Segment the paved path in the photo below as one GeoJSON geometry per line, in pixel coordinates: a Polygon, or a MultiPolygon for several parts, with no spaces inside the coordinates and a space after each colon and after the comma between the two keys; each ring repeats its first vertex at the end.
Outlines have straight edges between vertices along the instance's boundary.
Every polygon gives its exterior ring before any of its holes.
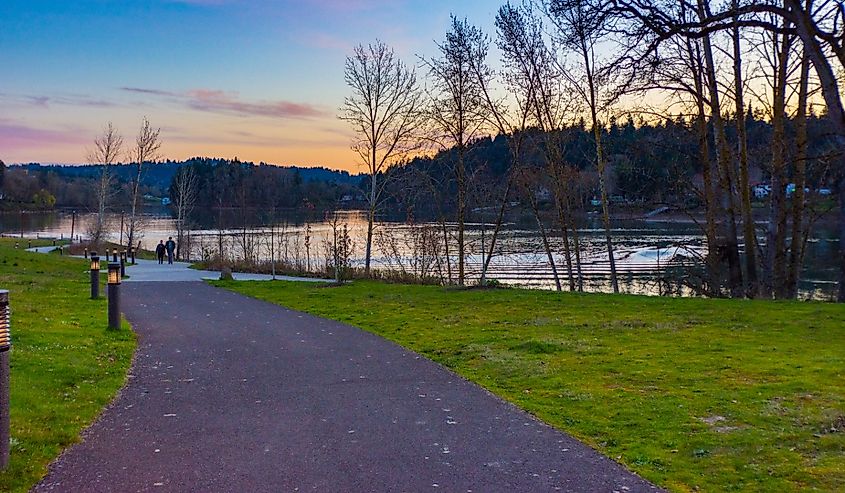
{"type": "Polygon", "coordinates": [[[58,248],[60,247],[58,246],[40,246],[42,247],[37,247],[27,248],[26,251],[37,253],[49,253],[58,248]]]}
{"type": "Polygon", "coordinates": [[[387,491],[512,492],[583,491],[612,492],[655,491],[654,487],[612,461],[426,359],[374,335],[346,325],[300,313],[200,283],[137,283],[124,284],[125,314],[139,334],[139,347],[128,384],[114,403],[85,434],[84,441],[64,453],[35,491],[139,491],[254,492],[311,491],[330,492],[387,491]]]}
{"type": "MultiPolygon", "coordinates": [[[[136,265],[127,265],[126,269],[128,277],[125,282],[197,281],[219,279],[220,272],[214,271],[191,269],[189,262],[179,262],[159,264],[155,260],[136,259],[136,265]]],[[[236,280],[273,280],[271,275],[234,272],[232,278],[236,280]]],[[[331,282],[331,280],[315,278],[276,275],[274,279],[279,280],[311,282],[331,282]]],[[[25,250],[36,253],[49,253],[59,247],[53,246],[32,247],[25,250]]],[[[105,256],[102,263],[105,264],[105,256]]]]}
{"type": "MultiPolygon", "coordinates": [[[[174,262],[174,264],[160,264],[156,261],[152,260],[137,259],[134,266],[130,265],[126,267],[126,273],[129,277],[125,282],[173,281],[200,281],[208,279],[219,279],[221,272],[192,269],[188,267],[192,264],[185,262],[174,262]]],[[[233,273],[233,279],[238,280],[271,280],[273,276],[269,275],[244,273],[233,273]]],[[[277,275],[276,280],[289,280],[315,282],[326,282],[322,279],[286,276],[277,275]]]]}

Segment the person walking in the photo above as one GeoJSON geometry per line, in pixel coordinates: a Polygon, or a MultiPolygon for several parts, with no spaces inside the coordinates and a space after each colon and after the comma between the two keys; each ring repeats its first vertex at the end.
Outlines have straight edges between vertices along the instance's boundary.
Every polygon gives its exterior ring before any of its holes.
{"type": "Polygon", "coordinates": [[[174,253],[176,248],[176,244],[172,237],[169,237],[168,241],[165,244],[165,248],[167,253],[168,259],[168,264],[173,264],[174,257],[174,253]]]}
{"type": "Polygon", "coordinates": [[[165,245],[163,240],[160,240],[160,243],[156,246],[156,250],[155,250],[158,260],[158,264],[163,264],[163,260],[165,255],[166,249],[165,245]]]}

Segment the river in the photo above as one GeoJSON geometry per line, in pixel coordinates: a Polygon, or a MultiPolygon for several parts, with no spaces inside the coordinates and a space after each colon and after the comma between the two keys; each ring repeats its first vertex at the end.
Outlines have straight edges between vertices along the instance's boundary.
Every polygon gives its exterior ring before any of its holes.
{"type": "MultiPolygon", "coordinates": [[[[697,225],[691,221],[630,219],[613,221],[612,231],[620,288],[623,292],[635,294],[666,294],[687,295],[693,293],[667,277],[666,265],[676,265],[673,276],[695,269],[705,251],[704,239],[697,225]]],[[[249,257],[258,260],[285,259],[289,262],[298,262],[312,270],[318,270],[328,256],[327,241],[333,237],[332,223],[318,213],[277,213],[278,220],[269,220],[266,214],[222,220],[224,228],[210,227],[211,221],[191,233],[191,256],[196,260],[216,253],[221,244],[230,258],[249,257]],[[246,223],[250,226],[234,227],[246,223]]],[[[372,260],[373,268],[444,278],[457,276],[456,243],[452,238],[447,257],[440,223],[409,224],[398,221],[381,220],[377,223],[372,260]]],[[[529,221],[516,220],[503,228],[486,276],[503,284],[555,290],[554,272],[538,232],[529,221]]],[[[834,295],[838,253],[838,239],[833,228],[816,227],[809,241],[800,288],[802,298],[828,300],[834,295]]],[[[0,214],[0,234],[53,237],[84,236],[96,215],[89,213],[72,214],[69,210],[43,213],[0,214]]],[[[581,259],[585,290],[610,292],[604,234],[596,217],[588,217],[578,231],[581,243],[581,259]]],[[[466,227],[467,258],[466,273],[468,278],[477,279],[480,275],[492,232],[492,220],[469,222],[466,227]]],[[[366,240],[366,217],[361,211],[338,212],[337,230],[346,226],[351,244],[351,264],[362,267],[366,240]]],[[[174,222],[165,208],[146,210],[143,223],[142,247],[151,248],[160,240],[175,235],[174,222]]],[[[554,252],[553,261],[564,289],[568,288],[562,239],[551,231],[549,241],[554,252]]],[[[119,231],[120,214],[111,214],[109,218],[113,231],[119,231]]],[[[120,236],[114,233],[110,239],[118,241],[120,236]]]]}

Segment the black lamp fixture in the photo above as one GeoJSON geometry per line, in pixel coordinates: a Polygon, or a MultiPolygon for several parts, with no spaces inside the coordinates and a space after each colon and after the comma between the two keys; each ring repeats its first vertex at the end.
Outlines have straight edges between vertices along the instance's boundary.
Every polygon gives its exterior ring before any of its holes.
{"type": "Polygon", "coordinates": [[[114,262],[108,264],[108,316],[109,328],[116,330],[120,328],[120,299],[121,267],[120,263],[114,262]]]}
{"type": "Polygon", "coordinates": [[[99,277],[100,265],[100,258],[96,252],[92,251],[90,254],[90,273],[91,295],[91,299],[97,299],[99,296],[99,291],[100,281],[99,277]]]}

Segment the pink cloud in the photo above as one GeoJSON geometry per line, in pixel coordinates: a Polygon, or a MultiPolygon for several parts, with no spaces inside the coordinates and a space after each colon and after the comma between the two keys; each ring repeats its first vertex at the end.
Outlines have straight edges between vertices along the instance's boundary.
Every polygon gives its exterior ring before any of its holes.
{"type": "Polygon", "coordinates": [[[111,107],[116,105],[106,100],[94,98],[88,95],[82,94],[60,94],[51,96],[39,95],[13,94],[0,93],[0,100],[19,106],[29,106],[48,109],[51,105],[59,105],[89,107],[111,107]]]}
{"type": "Polygon", "coordinates": [[[178,94],[173,92],[165,91],[161,90],[144,88],[130,87],[120,87],[120,90],[134,93],[151,95],[162,96],[178,96],[178,94]]]}
{"type": "Polygon", "coordinates": [[[276,101],[245,101],[240,99],[238,93],[212,89],[200,88],[181,93],[149,88],[121,87],[121,90],[129,92],[173,99],[190,108],[199,111],[242,116],[262,116],[274,118],[297,119],[326,116],[327,112],[313,105],[280,100],[276,101]]]}
{"type": "Polygon", "coordinates": [[[219,90],[201,89],[196,89],[186,93],[189,97],[188,104],[192,108],[203,111],[228,113],[245,116],[257,115],[278,118],[303,118],[321,116],[326,113],[308,104],[283,101],[271,101],[245,102],[238,99],[236,93],[227,93],[219,90]]]}
{"type": "Polygon", "coordinates": [[[6,152],[27,149],[39,148],[65,144],[81,145],[87,142],[88,139],[82,136],[79,131],[69,130],[54,130],[37,128],[19,124],[4,122],[0,121],[0,149],[6,152]]]}

